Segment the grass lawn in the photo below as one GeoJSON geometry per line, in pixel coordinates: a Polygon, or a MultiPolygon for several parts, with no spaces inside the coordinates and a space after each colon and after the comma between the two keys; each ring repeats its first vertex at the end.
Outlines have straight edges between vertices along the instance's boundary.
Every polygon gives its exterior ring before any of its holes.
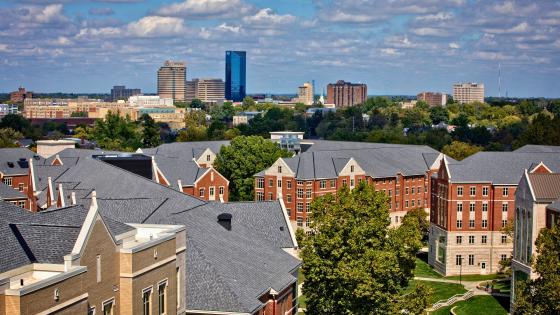
{"type": "Polygon", "coordinates": [[[490,314],[503,315],[508,314],[509,306],[509,298],[486,296],[474,296],[468,300],[459,302],[447,307],[440,308],[434,312],[430,313],[430,315],[449,315],[452,308],[456,306],[455,311],[457,315],[483,315],[490,314]]]}
{"type": "Polygon", "coordinates": [[[424,285],[433,289],[432,295],[430,299],[430,303],[434,303],[440,300],[448,299],[454,295],[459,294],[465,293],[466,289],[461,285],[452,283],[448,283],[428,281],[418,281],[414,280],[409,282],[409,286],[405,291],[405,293],[411,291],[418,282],[424,285]]]}
{"type": "MultiPolygon", "coordinates": [[[[480,281],[498,279],[506,277],[504,276],[506,275],[496,274],[490,274],[486,275],[462,275],[461,279],[464,281],[480,281]]],[[[458,275],[456,276],[450,276],[444,277],[445,279],[454,280],[459,280],[460,277],[458,275]]]]}
{"type": "Polygon", "coordinates": [[[422,253],[417,256],[416,261],[416,265],[414,273],[414,276],[418,277],[437,278],[442,278],[442,275],[441,275],[434,270],[427,262],[427,253],[422,253]]]}

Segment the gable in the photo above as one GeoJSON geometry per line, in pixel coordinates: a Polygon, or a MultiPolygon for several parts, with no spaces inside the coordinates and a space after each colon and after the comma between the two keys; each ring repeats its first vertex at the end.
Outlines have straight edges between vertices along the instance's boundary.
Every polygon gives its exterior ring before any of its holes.
{"type": "Polygon", "coordinates": [[[548,174],[553,173],[542,161],[534,167],[528,172],[530,173],[535,173],[548,174]]]}
{"type": "Polygon", "coordinates": [[[265,175],[278,176],[276,177],[289,176],[294,176],[295,174],[287,164],[282,158],[278,158],[271,167],[265,170],[265,175]]]}
{"type": "Polygon", "coordinates": [[[206,165],[208,166],[213,165],[214,161],[215,161],[216,155],[210,148],[206,148],[202,154],[196,159],[197,164],[202,165],[206,165]]]}
{"type": "Polygon", "coordinates": [[[365,171],[363,169],[357,162],[354,158],[350,158],[350,159],[347,163],[338,174],[340,176],[361,175],[365,175],[365,171]]]}

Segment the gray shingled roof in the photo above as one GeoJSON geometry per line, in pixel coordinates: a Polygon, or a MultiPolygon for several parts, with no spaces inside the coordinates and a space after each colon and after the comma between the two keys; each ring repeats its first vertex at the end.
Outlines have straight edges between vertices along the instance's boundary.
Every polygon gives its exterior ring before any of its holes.
{"type": "Polygon", "coordinates": [[[141,149],[144,154],[152,156],[178,157],[191,160],[194,158],[198,158],[208,147],[216,154],[219,152],[222,146],[228,146],[230,143],[230,141],[196,141],[194,142],[179,142],[163,144],[155,148],[143,148],[141,149]]]}
{"type": "Polygon", "coordinates": [[[549,152],[549,153],[553,152],[560,153],[560,146],[556,146],[538,145],[526,145],[522,147],[514,151],[514,152],[523,153],[544,153],[549,152]]]}
{"type": "Polygon", "coordinates": [[[7,185],[2,182],[0,182],[0,199],[5,200],[23,199],[27,198],[27,196],[21,192],[17,190],[12,187],[7,185]]]}
{"type": "Polygon", "coordinates": [[[171,187],[177,188],[178,179],[179,181],[180,179],[183,186],[194,185],[195,181],[203,175],[208,169],[199,167],[192,159],[187,159],[180,157],[167,157],[158,155],[154,157],[158,167],[162,171],[164,176],[168,180],[171,187]]]}
{"type": "Polygon", "coordinates": [[[524,169],[530,169],[531,166],[542,162],[554,172],[560,172],[560,155],[556,153],[530,153],[508,152],[479,152],[459,162],[448,163],[448,167],[450,174],[450,178],[452,182],[490,182],[497,184],[517,185],[524,173],[524,169]]]}
{"type": "Polygon", "coordinates": [[[552,210],[554,210],[560,212],[560,198],[556,200],[546,207],[552,210]]]}
{"type": "Polygon", "coordinates": [[[36,155],[34,152],[26,148],[0,148],[0,172],[6,175],[17,175],[26,174],[29,172],[28,159],[36,155]],[[23,162],[19,161],[24,158],[23,162]]]}

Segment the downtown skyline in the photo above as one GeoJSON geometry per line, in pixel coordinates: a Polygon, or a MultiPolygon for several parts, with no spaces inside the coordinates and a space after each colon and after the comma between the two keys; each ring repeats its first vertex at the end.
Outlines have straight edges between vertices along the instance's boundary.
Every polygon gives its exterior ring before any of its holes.
{"type": "Polygon", "coordinates": [[[424,1],[421,6],[410,0],[352,1],[348,0],[336,1],[186,0],[182,1],[122,0],[61,0],[59,4],[41,0],[13,1],[1,0],[0,15],[7,17],[0,22],[0,92],[9,92],[21,85],[35,92],[107,93],[114,84],[140,88],[146,93],[156,93],[157,70],[165,60],[182,60],[187,62],[187,79],[209,77],[224,78],[224,51],[229,50],[247,50],[247,93],[295,93],[300,83],[315,79],[317,89],[314,94],[320,94],[327,84],[341,80],[367,84],[369,95],[412,95],[425,90],[451,93],[453,83],[470,81],[484,83],[487,96],[498,96],[498,63],[501,67],[501,95],[559,97],[560,84],[556,78],[560,70],[560,3],[553,1],[468,1],[464,0],[424,1]]]}

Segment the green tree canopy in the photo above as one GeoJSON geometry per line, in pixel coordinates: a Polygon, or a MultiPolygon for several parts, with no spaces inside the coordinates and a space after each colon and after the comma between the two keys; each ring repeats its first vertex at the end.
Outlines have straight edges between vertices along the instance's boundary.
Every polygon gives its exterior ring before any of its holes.
{"type": "Polygon", "coordinates": [[[142,143],[143,147],[155,147],[161,144],[160,133],[160,128],[155,122],[152,117],[147,114],[143,114],[140,119],[142,123],[142,143]]]}
{"type": "Polygon", "coordinates": [[[217,155],[214,165],[217,171],[230,180],[229,191],[229,197],[230,201],[249,200],[254,200],[254,180],[253,175],[271,166],[278,158],[291,156],[291,153],[282,149],[275,143],[258,136],[238,136],[233,139],[229,146],[223,146],[217,155]]]}
{"type": "Polygon", "coordinates": [[[534,280],[516,281],[515,304],[515,314],[529,314],[533,315],[556,314],[560,314],[560,225],[556,225],[551,229],[544,229],[540,232],[535,244],[538,255],[533,265],[534,269],[541,276],[534,280]]]}
{"type": "Polygon", "coordinates": [[[302,270],[305,277],[303,288],[307,303],[307,314],[421,314],[428,305],[429,289],[419,285],[410,293],[404,296],[403,291],[412,277],[415,266],[415,254],[421,246],[421,237],[417,219],[412,216],[405,217],[399,228],[390,228],[390,220],[388,206],[388,198],[384,193],[375,191],[373,187],[363,183],[352,190],[344,187],[334,196],[330,194],[316,198],[311,205],[311,234],[305,235],[299,231],[301,251],[303,262],[302,270]]]}
{"type": "Polygon", "coordinates": [[[482,148],[478,146],[458,141],[454,141],[450,144],[446,145],[442,148],[442,153],[443,153],[457,160],[461,160],[465,158],[482,150],[482,148]]]}
{"type": "Polygon", "coordinates": [[[121,117],[119,113],[115,113],[109,112],[104,119],[97,120],[91,132],[91,138],[103,149],[111,150],[134,151],[142,145],[141,137],[141,133],[136,122],[132,121],[128,115],[125,117],[121,117]]]}
{"type": "Polygon", "coordinates": [[[18,146],[16,142],[21,139],[23,138],[23,136],[20,132],[15,130],[11,128],[1,128],[0,131],[0,148],[16,147],[18,146]]]}

